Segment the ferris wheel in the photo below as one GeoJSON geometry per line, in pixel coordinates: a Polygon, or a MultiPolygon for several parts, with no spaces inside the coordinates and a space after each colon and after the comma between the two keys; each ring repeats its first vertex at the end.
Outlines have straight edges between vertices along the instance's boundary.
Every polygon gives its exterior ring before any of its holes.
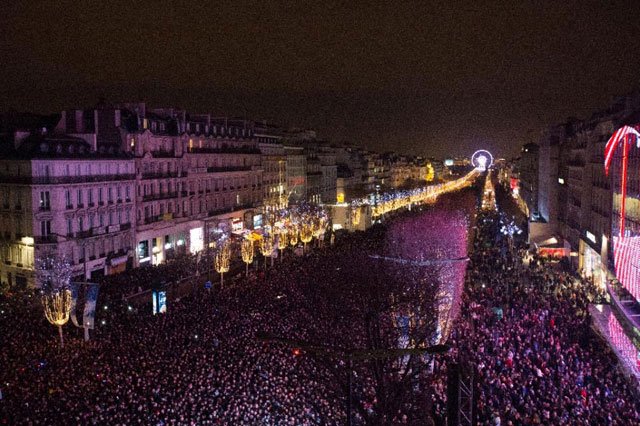
{"type": "Polygon", "coordinates": [[[471,156],[471,161],[475,168],[481,171],[484,171],[491,167],[493,163],[493,156],[489,151],[485,150],[478,150],[471,156]]]}

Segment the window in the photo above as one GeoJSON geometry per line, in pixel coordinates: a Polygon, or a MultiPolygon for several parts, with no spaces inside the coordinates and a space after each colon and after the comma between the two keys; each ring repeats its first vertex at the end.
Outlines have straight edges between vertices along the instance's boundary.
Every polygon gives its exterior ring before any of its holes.
{"type": "Polygon", "coordinates": [[[81,189],[78,189],[77,192],[77,203],[78,207],[82,207],[83,205],[83,194],[81,189]]]}
{"type": "Polygon", "coordinates": [[[102,204],[104,203],[103,196],[103,189],[101,188],[99,188],[98,193],[98,201],[101,205],[102,204]]]}
{"type": "Polygon", "coordinates": [[[94,190],[90,189],[88,191],[88,203],[91,205],[95,204],[94,203],[93,195],[93,191],[94,190]]]}
{"type": "Polygon", "coordinates": [[[84,224],[83,217],[79,217],[78,220],[78,231],[80,232],[84,230],[84,224]]]}
{"type": "Polygon", "coordinates": [[[40,194],[40,209],[43,210],[50,210],[50,192],[48,191],[41,191],[40,194]]]}
{"type": "Polygon", "coordinates": [[[130,200],[130,187],[128,186],[125,187],[126,193],[126,199],[129,200],[130,200]]]}
{"type": "Polygon", "coordinates": [[[41,235],[44,236],[49,236],[51,233],[51,222],[48,220],[44,221],[42,221],[40,222],[41,228],[41,235]]]}
{"type": "Polygon", "coordinates": [[[72,208],[71,195],[69,190],[66,190],[65,192],[65,196],[66,208],[68,209],[72,208]]]}
{"type": "Polygon", "coordinates": [[[113,202],[113,194],[112,187],[109,187],[108,190],[108,202],[111,203],[113,202]]]}
{"type": "Polygon", "coordinates": [[[71,218],[68,218],[67,221],[67,235],[72,235],[73,233],[73,222],[71,218]]]}

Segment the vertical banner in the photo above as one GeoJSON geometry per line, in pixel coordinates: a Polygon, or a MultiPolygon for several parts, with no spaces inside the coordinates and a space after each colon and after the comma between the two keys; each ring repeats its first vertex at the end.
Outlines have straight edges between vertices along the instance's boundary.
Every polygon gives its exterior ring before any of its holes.
{"type": "Polygon", "coordinates": [[[99,288],[98,284],[92,283],[87,283],[87,288],[86,293],[83,320],[83,327],[93,329],[94,327],[95,311],[99,288]]]}
{"type": "Polygon", "coordinates": [[[79,291],[80,283],[70,282],[71,299],[70,318],[74,326],[79,327],[83,327],[78,322],[76,314],[77,300],[79,291]]]}
{"type": "Polygon", "coordinates": [[[153,315],[160,313],[166,313],[166,291],[155,291],[155,289],[152,293],[152,307],[153,315]]]}

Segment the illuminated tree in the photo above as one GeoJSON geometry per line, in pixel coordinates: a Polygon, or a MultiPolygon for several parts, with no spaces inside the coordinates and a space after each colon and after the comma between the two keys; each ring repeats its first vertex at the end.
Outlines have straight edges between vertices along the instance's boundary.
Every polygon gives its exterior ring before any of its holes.
{"type": "Polygon", "coordinates": [[[306,245],[312,240],[313,236],[313,230],[311,226],[307,224],[303,224],[300,229],[300,240],[303,242],[304,246],[304,251],[306,251],[306,245]]]}
{"type": "Polygon", "coordinates": [[[253,241],[245,238],[242,242],[241,250],[242,258],[246,265],[246,274],[248,277],[248,271],[249,265],[253,262],[254,256],[254,248],[253,241]]]}
{"type": "Polygon", "coordinates": [[[62,327],[64,325],[68,322],[71,308],[71,293],[67,288],[63,288],[43,294],[42,299],[43,306],[46,319],[53,325],[58,327],[59,334],[62,348],[64,346],[64,341],[62,327]]]}
{"type": "Polygon", "coordinates": [[[287,231],[283,229],[278,234],[278,248],[280,251],[281,263],[283,260],[284,255],[284,251],[287,247],[288,243],[288,236],[287,231]]]}
{"type": "Polygon", "coordinates": [[[295,225],[289,233],[289,242],[292,247],[295,247],[298,243],[298,231],[295,225]]]}
{"type": "Polygon", "coordinates": [[[72,273],[72,265],[64,258],[46,257],[37,260],[35,270],[37,284],[42,288],[42,302],[46,319],[53,325],[58,327],[61,344],[64,347],[64,341],[62,327],[68,322],[70,314],[72,301],[71,293],[68,288],[72,273]]]}
{"type": "Polygon", "coordinates": [[[435,176],[435,172],[433,167],[431,163],[428,163],[426,166],[426,174],[425,179],[427,182],[431,182],[434,180],[435,176]]]}
{"type": "Polygon", "coordinates": [[[224,243],[220,249],[215,256],[214,263],[216,271],[220,274],[221,280],[221,288],[223,285],[223,277],[224,273],[228,272],[230,268],[230,248],[228,243],[224,243]]]}
{"type": "Polygon", "coordinates": [[[267,257],[271,257],[274,247],[273,236],[269,235],[265,235],[262,239],[261,241],[260,250],[265,259],[265,269],[266,267],[267,257]]]}

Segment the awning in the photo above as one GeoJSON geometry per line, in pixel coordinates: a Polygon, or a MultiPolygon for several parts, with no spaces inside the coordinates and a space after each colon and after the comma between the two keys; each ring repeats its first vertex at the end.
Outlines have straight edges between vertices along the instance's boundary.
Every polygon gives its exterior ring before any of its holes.
{"type": "Polygon", "coordinates": [[[112,266],[116,266],[127,262],[128,257],[127,255],[124,255],[110,259],[110,265],[112,266]]]}

